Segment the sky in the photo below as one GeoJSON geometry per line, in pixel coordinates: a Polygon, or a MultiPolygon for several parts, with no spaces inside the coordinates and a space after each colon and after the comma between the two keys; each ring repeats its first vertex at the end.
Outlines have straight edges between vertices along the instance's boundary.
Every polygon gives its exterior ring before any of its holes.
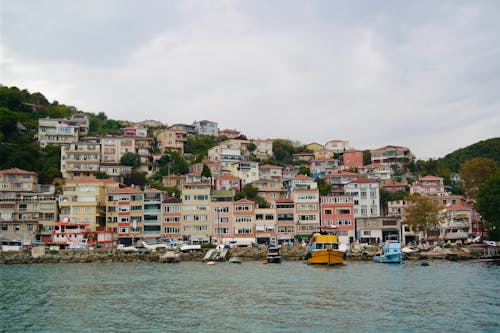
{"type": "Polygon", "coordinates": [[[105,112],[111,119],[136,121],[151,119],[169,124],[208,120],[217,122],[220,128],[238,129],[249,138],[287,138],[304,143],[317,142],[323,144],[332,139],[348,140],[356,149],[373,149],[388,145],[407,146],[418,159],[436,158],[479,141],[500,136],[500,1],[360,1],[266,0],[232,1],[94,0],[78,1],[56,0],[0,0],[0,84],[43,93],[49,100],[75,106],[80,110],[94,113],[105,112]]]}

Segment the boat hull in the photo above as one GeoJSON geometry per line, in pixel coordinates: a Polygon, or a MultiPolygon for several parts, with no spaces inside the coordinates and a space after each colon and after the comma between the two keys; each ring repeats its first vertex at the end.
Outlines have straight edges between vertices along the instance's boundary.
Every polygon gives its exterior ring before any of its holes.
{"type": "Polygon", "coordinates": [[[268,262],[269,263],[281,263],[281,257],[266,257],[266,259],[268,262]]]}
{"type": "Polygon", "coordinates": [[[397,263],[397,264],[401,263],[403,258],[402,257],[401,255],[393,255],[389,256],[374,256],[374,261],[378,263],[397,263]]]}
{"type": "Polygon", "coordinates": [[[309,253],[307,261],[308,264],[325,265],[342,265],[344,262],[344,252],[337,250],[317,250],[309,253]]]}

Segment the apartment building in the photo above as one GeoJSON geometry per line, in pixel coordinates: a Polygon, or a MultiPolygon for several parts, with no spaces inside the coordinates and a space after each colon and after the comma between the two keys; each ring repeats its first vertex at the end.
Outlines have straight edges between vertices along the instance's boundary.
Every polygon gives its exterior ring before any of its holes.
{"type": "Polygon", "coordinates": [[[98,138],[85,138],[85,140],[81,140],[76,143],[65,145],[61,147],[61,161],[60,168],[63,178],[68,179],[72,179],[73,177],[90,176],[95,176],[95,173],[100,170],[101,147],[98,138]]]}
{"type": "Polygon", "coordinates": [[[276,208],[255,208],[255,239],[256,244],[277,244],[276,231],[276,208]]]}
{"type": "Polygon", "coordinates": [[[256,147],[255,151],[253,153],[256,157],[261,159],[265,159],[269,158],[273,156],[273,140],[269,139],[255,139],[257,140],[252,140],[252,143],[254,143],[256,147]]]}
{"type": "Polygon", "coordinates": [[[161,239],[163,235],[162,228],[162,204],[166,197],[167,196],[165,192],[153,188],[149,188],[144,190],[144,217],[143,221],[144,229],[144,238],[157,239],[161,239]]]}
{"type": "Polygon", "coordinates": [[[370,164],[360,167],[359,170],[360,174],[365,174],[368,178],[383,181],[387,181],[392,179],[392,174],[393,174],[391,166],[387,163],[370,163],[370,164]]]}
{"type": "Polygon", "coordinates": [[[210,241],[211,212],[210,209],[210,193],[211,187],[209,183],[184,183],[182,191],[181,232],[184,240],[196,243],[206,243],[210,241]]]}
{"type": "Polygon", "coordinates": [[[282,182],[273,180],[265,179],[260,179],[252,183],[252,186],[258,188],[258,195],[262,197],[267,201],[271,203],[275,202],[276,200],[286,198],[287,194],[287,189],[285,189],[282,182]]]}
{"type": "Polygon", "coordinates": [[[349,150],[349,141],[343,140],[331,140],[325,143],[325,148],[331,151],[336,154],[340,154],[347,150],[349,150]]]}
{"type": "Polygon", "coordinates": [[[386,240],[389,235],[397,235],[399,238],[401,234],[401,221],[399,217],[391,217],[387,216],[383,217],[378,216],[374,216],[370,217],[356,217],[357,231],[358,240],[362,243],[373,245],[377,245],[386,240]]]}
{"type": "Polygon", "coordinates": [[[166,197],[162,204],[162,213],[163,221],[162,225],[163,235],[164,238],[168,238],[176,240],[181,240],[182,238],[181,228],[182,228],[181,220],[182,216],[181,209],[182,211],[182,202],[179,198],[173,197],[166,197]]]}
{"type": "Polygon", "coordinates": [[[138,189],[130,187],[116,189],[106,192],[106,228],[113,231],[117,238],[117,243],[129,245],[134,244],[140,239],[144,237],[144,194],[138,189]]]}
{"type": "Polygon", "coordinates": [[[354,208],[353,197],[348,195],[333,195],[329,196],[320,196],[321,214],[321,224],[322,230],[334,231],[339,237],[339,242],[346,244],[351,243],[356,239],[355,228],[354,208]]]}
{"type": "Polygon", "coordinates": [[[341,171],[343,172],[334,172],[327,174],[324,178],[326,182],[331,184],[332,185],[332,189],[343,190],[344,186],[349,183],[358,178],[359,178],[359,174],[345,171],[341,171]]]}
{"type": "Polygon", "coordinates": [[[234,232],[233,239],[237,241],[239,244],[243,244],[250,245],[256,242],[255,233],[255,204],[253,201],[246,199],[240,199],[234,203],[234,221],[233,219],[234,227],[234,232]]]}
{"type": "Polygon", "coordinates": [[[238,177],[237,177],[230,175],[224,175],[218,177],[214,179],[213,184],[214,191],[215,190],[230,190],[233,195],[233,197],[236,193],[241,191],[242,185],[242,180],[238,177]]]}
{"type": "Polygon", "coordinates": [[[193,126],[197,135],[204,135],[217,137],[219,132],[218,127],[218,123],[206,120],[201,120],[203,121],[197,121],[193,122],[193,126]]]}
{"type": "Polygon", "coordinates": [[[432,194],[445,194],[444,180],[442,177],[438,177],[429,175],[427,176],[421,177],[414,183],[410,187],[410,193],[413,194],[431,195],[432,194]]]}
{"type": "Polygon", "coordinates": [[[174,151],[180,154],[180,155],[184,155],[184,146],[187,139],[187,130],[181,130],[169,128],[158,133],[157,138],[158,144],[161,152],[164,153],[170,151],[174,151]]]}
{"type": "Polygon", "coordinates": [[[360,178],[349,183],[344,186],[345,194],[353,197],[354,211],[354,215],[356,218],[361,217],[371,217],[380,216],[380,203],[379,184],[376,180],[370,179],[364,179],[360,178]]]}
{"type": "Polygon", "coordinates": [[[319,177],[322,178],[328,173],[336,171],[338,168],[338,161],[332,158],[316,158],[312,160],[311,160],[308,165],[309,169],[311,172],[311,176],[315,179],[319,177]]]}
{"type": "Polygon", "coordinates": [[[79,137],[87,135],[89,130],[89,125],[88,116],[84,114],[74,114],[67,118],[41,118],[38,122],[38,129],[37,138],[40,146],[44,147],[49,144],[54,145],[59,145],[74,144],[78,142],[79,137]]]}
{"type": "Polygon", "coordinates": [[[88,224],[88,229],[95,232],[98,227],[106,227],[106,193],[119,188],[120,184],[110,179],[97,179],[93,177],[76,177],[71,180],[69,179],[63,187],[63,193],[60,197],[59,203],[60,209],[60,219],[63,221],[88,224]]]}
{"type": "Polygon", "coordinates": [[[361,150],[357,150],[351,149],[353,150],[347,150],[343,152],[343,166],[344,170],[348,170],[354,168],[359,168],[363,166],[363,151],[361,150]]]}
{"type": "Polygon", "coordinates": [[[276,232],[277,244],[282,244],[293,243],[295,240],[295,232],[296,228],[295,217],[295,205],[293,199],[278,199],[275,204],[276,210],[276,232]]]}
{"type": "Polygon", "coordinates": [[[259,177],[260,179],[269,180],[282,181],[283,177],[283,167],[269,164],[264,164],[259,167],[259,177]]]}
{"type": "Polygon", "coordinates": [[[296,189],[291,192],[291,198],[294,203],[294,219],[297,223],[296,228],[296,239],[308,239],[312,233],[320,230],[320,226],[319,193],[317,189],[296,189]]]}
{"type": "Polygon", "coordinates": [[[211,194],[211,207],[210,211],[212,212],[211,227],[211,243],[225,244],[234,239],[234,209],[233,192],[230,190],[214,190],[211,194]]]}
{"type": "Polygon", "coordinates": [[[397,163],[408,163],[412,161],[412,157],[411,153],[409,149],[405,147],[388,145],[389,146],[382,147],[371,151],[371,159],[372,163],[387,163],[391,165],[397,163]]]}
{"type": "Polygon", "coordinates": [[[259,167],[258,162],[248,161],[241,161],[227,165],[225,169],[229,171],[232,176],[237,177],[241,179],[243,185],[255,182],[259,179],[259,167]]]}
{"type": "Polygon", "coordinates": [[[234,129],[223,129],[225,130],[220,130],[218,135],[220,136],[218,137],[224,136],[228,138],[229,139],[234,139],[239,137],[241,133],[238,131],[234,129]]]}
{"type": "Polygon", "coordinates": [[[15,239],[29,242],[36,239],[43,240],[45,235],[50,235],[53,226],[58,217],[58,210],[56,198],[54,194],[55,189],[53,185],[42,185],[38,184],[38,179],[35,173],[15,168],[0,171],[0,237],[8,239],[15,239]]]}

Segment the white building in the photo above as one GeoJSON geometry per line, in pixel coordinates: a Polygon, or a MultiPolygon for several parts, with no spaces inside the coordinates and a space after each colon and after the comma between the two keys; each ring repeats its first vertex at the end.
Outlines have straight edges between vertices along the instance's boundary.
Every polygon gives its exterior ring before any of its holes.
{"type": "Polygon", "coordinates": [[[197,121],[193,122],[193,125],[195,129],[197,135],[218,136],[218,125],[216,122],[212,122],[207,120],[203,120],[201,121],[197,121]]]}
{"type": "Polygon", "coordinates": [[[379,184],[376,180],[368,179],[357,179],[345,185],[344,188],[346,195],[350,195],[353,196],[354,210],[354,217],[373,217],[380,216],[380,203],[379,184]]]}

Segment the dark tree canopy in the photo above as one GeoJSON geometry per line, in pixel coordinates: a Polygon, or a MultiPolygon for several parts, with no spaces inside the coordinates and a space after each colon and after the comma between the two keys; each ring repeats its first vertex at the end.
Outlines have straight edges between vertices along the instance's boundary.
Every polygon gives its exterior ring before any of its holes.
{"type": "Polygon", "coordinates": [[[497,174],[489,178],[485,183],[480,186],[477,196],[477,208],[479,212],[484,220],[485,224],[490,240],[500,240],[500,173],[497,174]]]}

